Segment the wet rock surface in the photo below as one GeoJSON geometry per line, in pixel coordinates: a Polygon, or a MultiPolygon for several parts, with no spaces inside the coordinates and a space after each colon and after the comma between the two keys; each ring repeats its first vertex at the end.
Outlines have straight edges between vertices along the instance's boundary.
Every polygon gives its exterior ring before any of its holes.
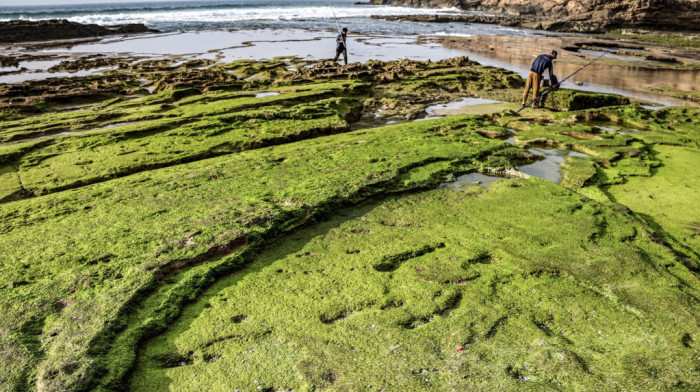
{"type": "Polygon", "coordinates": [[[82,24],[62,19],[53,20],[31,21],[19,20],[4,22],[0,22],[0,43],[10,43],[40,41],[81,38],[120,34],[137,34],[141,33],[158,32],[141,24],[130,24],[105,27],[94,24],[82,24]]]}
{"type": "Polygon", "coordinates": [[[43,104],[95,103],[119,95],[125,95],[132,91],[138,85],[135,78],[123,75],[115,76],[100,76],[76,78],[60,78],[27,82],[0,87],[0,110],[17,110],[21,112],[41,112],[43,104]]]}
{"type": "MultiPolygon", "coordinates": [[[[621,28],[640,28],[661,30],[692,31],[697,32],[700,28],[700,2],[689,0],[675,0],[671,1],[657,0],[642,2],[623,0],[601,2],[593,0],[577,1],[558,0],[554,1],[533,1],[525,2],[506,0],[475,1],[471,0],[372,0],[369,4],[380,5],[395,5],[415,7],[432,7],[436,8],[455,7],[465,10],[495,13],[500,16],[457,16],[453,17],[411,16],[406,20],[431,21],[460,21],[476,23],[495,23],[511,26],[517,26],[556,31],[596,32],[600,33],[610,29],[621,28]]],[[[395,17],[401,19],[407,17],[395,17]]]]}
{"type": "Polygon", "coordinates": [[[109,67],[121,64],[126,60],[114,57],[106,57],[102,55],[96,55],[94,56],[83,57],[76,60],[70,60],[62,61],[58,64],[48,68],[48,72],[52,72],[67,71],[71,72],[96,68],[109,67]]]}
{"type": "Polygon", "coordinates": [[[529,37],[481,36],[467,37],[451,36],[439,38],[439,42],[449,48],[465,50],[481,62],[494,65],[505,64],[514,65],[522,71],[528,70],[537,55],[552,49],[559,50],[559,56],[554,63],[554,73],[561,78],[574,72],[584,65],[601,55],[606,54],[589,67],[568,80],[564,86],[568,86],[572,83],[583,87],[595,85],[615,85],[625,90],[627,95],[669,104],[684,105],[693,103],[698,70],[700,66],[700,51],[694,49],[695,41],[678,38],[684,46],[673,46],[665,45],[663,40],[644,41],[653,36],[625,35],[620,37],[606,36],[581,37],[572,35],[555,37],[529,37]]]}
{"type": "Polygon", "coordinates": [[[431,23],[450,23],[454,22],[467,23],[473,23],[496,24],[511,27],[522,27],[536,25],[541,18],[513,15],[447,15],[373,15],[372,18],[377,19],[396,21],[433,22],[431,23]]]}

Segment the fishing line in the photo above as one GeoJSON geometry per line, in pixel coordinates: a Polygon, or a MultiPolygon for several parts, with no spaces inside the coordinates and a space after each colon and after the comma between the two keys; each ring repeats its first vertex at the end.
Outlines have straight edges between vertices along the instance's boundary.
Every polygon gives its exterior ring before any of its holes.
{"type": "Polygon", "coordinates": [[[330,0],[328,2],[328,3],[334,17],[337,28],[339,32],[340,33],[341,33],[341,29],[338,22],[338,19],[335,13],[330,0]]]}

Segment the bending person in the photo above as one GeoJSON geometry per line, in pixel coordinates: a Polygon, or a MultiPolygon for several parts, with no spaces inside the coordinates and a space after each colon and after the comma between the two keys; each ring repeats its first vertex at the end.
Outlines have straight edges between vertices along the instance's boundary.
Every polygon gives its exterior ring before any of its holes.
{"type": "MultiPolygon", "coordinates": [[[[539,94],[539,91],[544,71],[549,68],[549,73],[550,81],[554,81],[552,60],[556,58],[558,54],[556,50],[552,50],[551,54],[543,54],[538,56],[533,63],[526,82],[522,102],[523,108],[527,103],[528,99],[527,99],[530,89],[533,88],[533,100],[537,98],[539,94]]],[[[532,106],[534,108],[538,108],[538,101],[533,101],[532,106]]]]}
{"type": "Polygon", "coordinates": [[[348,30],[347,28],[343,28],[341,33],[339,33],[336,42],[336,54],[333,62],[337,62],[338,58],[342,52],[344,60],[345,65],[347,65],[347,34],[348,30]]]}

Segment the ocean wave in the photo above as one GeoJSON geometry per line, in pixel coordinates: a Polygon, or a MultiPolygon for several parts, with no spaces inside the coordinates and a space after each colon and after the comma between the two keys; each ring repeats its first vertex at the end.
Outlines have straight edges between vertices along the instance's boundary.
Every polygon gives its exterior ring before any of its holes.
{"type": "MultiPolygon", "coordinates": [[[[216,23],[255,20],[275,20],[282,21],[297,20],[330,19],[334,18],[333,11],[338,18],[368,17],[373,15],[439,14],[460,12],[457,8],[434,9],[425,9],[405,7],[381,6],[362,6],[331,8],[327,6],[323,7],[271,7],[249,8],[221,8],[201,9],[203,8],[168,10],[162,9],[157,11],[140,9],[129,12],[100,12],[78,15],[62,15],[67,19],[74,22],[107,25],[135,23],[141,23],[151,26],[156,26],[163,23],[189,23],[193,22],[206,23],[216,23]]],[[[52,18],[48,15],[39,17],[38,15],[25,14],[23,19],[32,21],[52,18]]]]}

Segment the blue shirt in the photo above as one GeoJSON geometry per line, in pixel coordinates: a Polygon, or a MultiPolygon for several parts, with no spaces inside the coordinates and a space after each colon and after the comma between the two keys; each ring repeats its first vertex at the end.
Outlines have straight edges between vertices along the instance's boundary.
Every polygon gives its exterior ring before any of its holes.
{"type": "Polygon", "coordinates": [[[341,46],[345,47],[346,39],[347,41],[346,35],[344,35],[341,33],[340,33],[337,38],[336,41],[337,47],[341,47],[341,46]]]}
{"type": "Polygon", "coordinates": [[[531,71],[538,73],[541,77],[545,69],[549,69],[549,76],[551,81],[553,79],[552,58],[549,54],[543,54],[538,56],[532,65],[531,71]]]}

